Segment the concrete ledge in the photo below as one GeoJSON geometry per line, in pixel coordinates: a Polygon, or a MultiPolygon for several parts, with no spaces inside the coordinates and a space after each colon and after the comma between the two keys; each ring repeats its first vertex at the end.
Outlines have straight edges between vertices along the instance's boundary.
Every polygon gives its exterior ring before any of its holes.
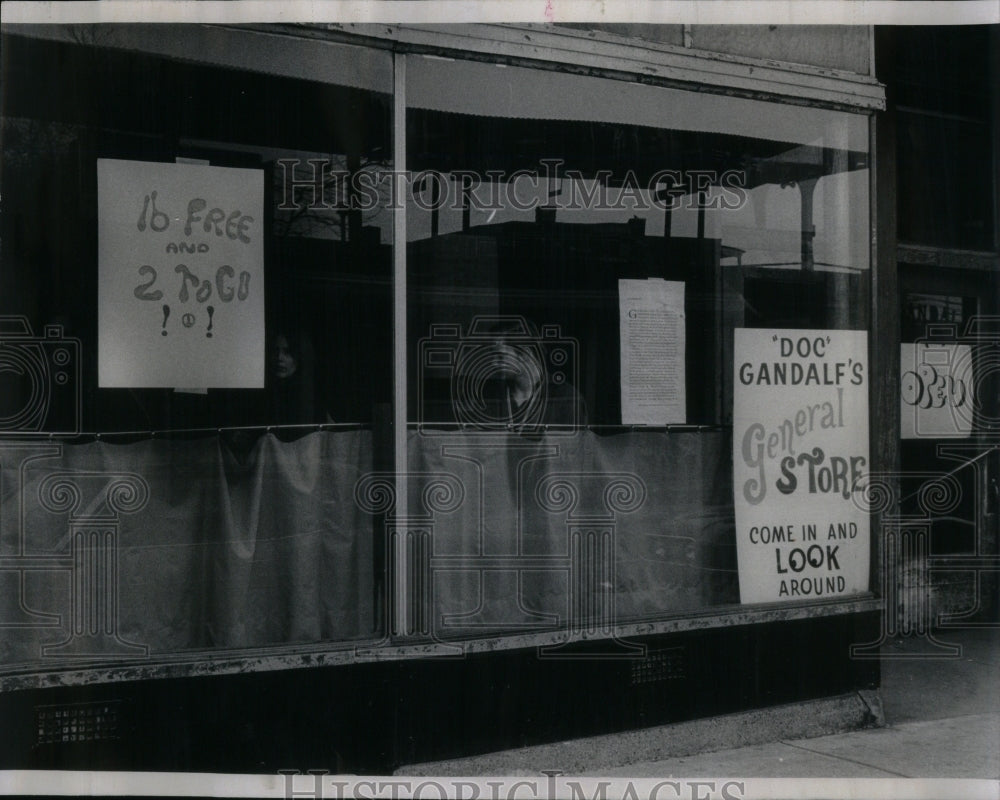
{"type": "Polygon", "coordinates": [[[869,727],[881,727],[885,724],[879,692],[863,691],[827,698],[649,728],[486,754],[466,758],[405,765],[396,770],[397,775],[430,776],[540,775],[544,771],[559,770],[568,774],[580,774],[594,769],[595,765],[614,767],[761,744],[786,739],[805,739],[869,727]]]}

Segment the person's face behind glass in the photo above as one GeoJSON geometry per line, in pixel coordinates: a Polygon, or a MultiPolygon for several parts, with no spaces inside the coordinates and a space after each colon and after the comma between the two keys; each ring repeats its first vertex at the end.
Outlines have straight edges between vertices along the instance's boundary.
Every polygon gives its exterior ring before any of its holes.
{"type": "Polygon", "coordinates": [[[294,375],[297,369],[297,362],[287,337],[282,334],[275,338],[273,354],[273,372],[275,377],[282,380],[287,379],[294,375]]]}
{"type": "Polygon", "coordinates": [[[522,342],[513,343],[501,336],[494,339],[491,345],[492,359],[491,378],[521,394],[528,395],[536,391],[544,378],[543,369],[538,360],[538,356],[533,347],[522,342]]]}

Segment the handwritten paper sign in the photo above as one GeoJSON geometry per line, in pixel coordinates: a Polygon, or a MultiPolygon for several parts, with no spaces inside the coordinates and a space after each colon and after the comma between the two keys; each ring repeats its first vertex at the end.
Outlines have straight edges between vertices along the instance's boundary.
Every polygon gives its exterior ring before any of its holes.
{"type": "Polygon", "coordinates": [[[741,602],[800,601],[867,591],[869,574],[869,518],[861,495],[862,479],[869,473],[869,452],[867,335],[865,331],[736,329],[735,334],[734,418],[733,433],[734,497],[741,602]]]}
{"type": "Polygon", "coordinates": [[[684,304],[685,283],[653,279],[644,280],[620,279],[619,284],[622,424],[683,424],[686,420],[686,386],[685,363],[686,342],[684,304]]]}
{"type": "Polygon", "coordinates": [[[99,294],[98,367],[100,387],[170,387],[263,388],[265,366],[263,236],[263,171],[206,166],[98,159],[99,294]]]}
{"type": "Polygon", "coordinates": [[[973,353],[970,344],[918,343],[901,343],[901,439],[965,438],[971,436],[974,407],[973,353]]]}

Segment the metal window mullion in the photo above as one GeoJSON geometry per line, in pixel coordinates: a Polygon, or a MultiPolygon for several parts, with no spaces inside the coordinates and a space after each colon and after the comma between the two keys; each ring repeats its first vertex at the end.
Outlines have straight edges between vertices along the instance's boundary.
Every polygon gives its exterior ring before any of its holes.
{"type": "MultiPolygon", "coordinates": [[[[869,320],[869,373],[871,377],[869,411],[870,468],[873,473],[884,475],[897,489],[900,469],[899,440],[900,436],[899,405],[900,346],[899,327],[900,322],[898,268],[896,257],[897,238],[896,219],[896,137],[894,108],[882,114],[872,116],[869,121],[870,172],[869,177],[869,229],[871,237],[871,274],[869,320]]],[[[879,546],[889,531],[885,520],[899,513],[898,508],[890,508],[879,514],[872,514],[870,521],[870,588],[874,591],[894,592],[885,581],[894,577],[891,551],[879,546]]],[[[889,603],[893,599],[883,595],[882,602],[889,603]]]]}
{"type": "MultiPolygon", "coordinates": [[[[406,55],[393,52],[393,179],[394,183],[393,236],[393,441],[396,500],[395,515],[397,520],[403,522],[408,518],[406,475],[408,461],[407,422],[407,311],[406,254],[407,234],[406,230],[405,187],[401,183],[406,167],[406,55]]],[[[409,619],[407,575],[407,547],[389,547],[391,581],[393,586],[390,634],[403,635],[409,628],[409,619]]],[[[403,531],[396,531],[390,535],[396,537],[403,535],[403,531]]]]}
{"type": "MultiPolygon", "coordinates": [[[[876,325],[879,321],[879,289],[882,279],[878,239],[885,234],[881,231],[878,215],[880,153],[877,149],[879,130],[877,119],[873,114],[868,120],[869,173],[868,178],[869,191],[868,226],[869,248],[869,273],[867,321],[868,338],[869,404],[868,424],[869,454],[869,467],[871,471],[886,470],[886,465],[878,460],[880,451],[877,431],[882,423],[881,416],[882,403],[879,395],[883,381],[879,373],[873,371],[873,358],[878,359],[876,352],[879,343],[876,325]]],[[[887,567],[884,548],[879,545],[884,536],[880,515],[869,512],[868,528],[869,532],[869,590],[877,593],[883,591],[882,602],[889,602],[885,594],[892,594],[884,591],[887,567]]],[[[873,73],[875,46],[872,42],[873,73]]],[[[891,196],[896,196],[893,187],[891,196]]]]}

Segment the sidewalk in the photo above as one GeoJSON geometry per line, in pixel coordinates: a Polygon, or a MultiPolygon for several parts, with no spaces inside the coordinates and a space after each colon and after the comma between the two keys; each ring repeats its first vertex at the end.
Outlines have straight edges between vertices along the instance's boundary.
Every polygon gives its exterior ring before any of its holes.
{"type": "Polygon", "coordinates": [[[668,776],[726,776],[782,778],[1000,778],[1000,630],[978,629],[938,633],[940,641],[962,645],[961,655],[953,659],[910,659],[898,657],[920,651],[914,640],[899,640],[883,647],[881,696],[887,726],[806,739],[799,739],[623,766],[593,765],[592,775],[643,777],[668,776]]]}

